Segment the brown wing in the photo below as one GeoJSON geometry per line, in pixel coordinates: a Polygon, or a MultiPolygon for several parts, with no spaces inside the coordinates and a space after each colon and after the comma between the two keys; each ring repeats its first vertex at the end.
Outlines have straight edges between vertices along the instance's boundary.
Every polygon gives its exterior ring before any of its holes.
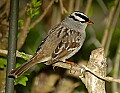
{"type": "Polygon", "coordinates": [[[80,32],[77,32],[73,30],[67,30],[64,35],[61,41],[53,53],[52,56],[53,59],[59,59],[65,57],[72,57],[68,55],[72,55],[71,54],[74,50],[78,49],[79,45],[80,47],[80,42],[81,36],[80,32]]]}
{"type": "Polygon", "coordinates": [[[48,34],[44,39],[43,41],[42,39],[42,42],[37,49],[36,53],[40,50],[42,46],[51,34],[55,31],[62,31],[59,29],[62,29],[62,26],[59,24],[53,27],[53,28],[49,30],[48,34]]]}

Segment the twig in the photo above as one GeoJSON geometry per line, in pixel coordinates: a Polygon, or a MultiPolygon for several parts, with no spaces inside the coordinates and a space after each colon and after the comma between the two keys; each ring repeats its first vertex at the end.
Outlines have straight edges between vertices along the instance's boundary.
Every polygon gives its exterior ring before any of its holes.
{"type": "Polygon", "coordinates": [[[53,11],[54,11],[52,14],[51,22],[51,26],[55,26],[53,25],[60,23],[61,21],[62,16],[60,11],[60,7],[54,5],[53,7],[53,11]],[[56,20],[55,21],[55,19],[56,19],[56,20]]]}
{"type": "Polygon", "coordinates": [[[87,0],[87,5],[85,10],[85,14],[88,15],[88,11],[89,12],[92,1],[93,0],[87,0]]]}
{"type": "Polygon", "coordinates": [[[19,50],[23,45],[26,39],[27,35],[29,31],[28,30],[30,23],[31,20],[29,16],[26,16],[25,23],[20,35],[20,36],[17,43],[17,49],[19,50]]]}
{"type": "Polygon", "coordinates": [[[55,0],[52,0],[48,6],[43,13],[37,20],[36,18],[36,21],[29,26],[32,28],[38,24],[44,17],[47,13],[54,3],[55,0]]]}
{"type": "Polygon", "coordinates": [[[67,11],[63,5],[63,1],[61,0],[60,1],[61,12],[62,14],[67,13],[67,11]]]}
{"type": "Polygon", "coordinates": [[[120,79],[116,79],[112,77],[107,77],[103,78],[103,79],[109,82],[113,82],[120,83],[120,79]]]}
{"type": "Polygon", "coordinates": [[[80,10],[81,7],[83,3],[83,0],[76,0],[75,5],[75,9],[76,11],[80,10]]]}
{"type": "MultiPolygon", "coordinates": [[[[58,66],[57,67],[67,68],[66,69],[75,71],[80,72],[81,70],[82,68],[82,70],[85,69],[85,71],[89,72],[95,76],[101,79],[109,82],[113,82],[120,83],[120,79],[115,79],[111,77],[105,77],[98,75],[91,70],[87,67],[83,65],[77,65],[77,64],[72,66],[72,70],[71,68],[71,64],[67,64],[62,62],[60,62],[53,64],[54,67],[58,66]]],[[[80,74],[81,76],[81,73],[80,74]]]]}
{"type": "Polygon", "coordinates": [[[74,9],[74,4],[75,0],[70,0],[69,3],[68,9],[68,13],[72,13],[74,9]]]}
{"type": "Polygon", "coordinates": [[[5,56],[9,53],[7,52],[9,51],[0,49],[0,54],[1,56],[5,56]]]}
{"type": "MultiPolygon", "coordinates": [[[[65,68],[69,70],[73,70],[75,73],[76,71],[81,73],[80,74],[80,76],[82,72],[80,72],[80,71],[84,69],[84,71],[90,72],[90,73],[99,78],[106,81],[111,82],[115,82],[120,83],[120,79],[115,79],[111,77],[105,77],[98,75],[91,70],[87,67],[83,65],[77,65],[79,64],[74,65],[73,64],[71,69],[71,64],[69,64],[61,62],[58,62],[52,65],[55,67],[57,66],[58,67],[65,68]]],[[[7,55],[7,52],[9,51],[5,50],[0,50],[0,54],[1,56],[6,55],[7,55]]],[[[21,54],[18,52],[16,52],[16,57],[18,57],[23,58],[21,54]]],[[[32,55],[26,54],[27,57],[32,58],[32,55]]]]}
{"type": "Polygon", "coordinates": [[[71,64],[67,64],[62,62],[58,62],[54,64],[53,63],[53,67],[58,67],[65,68],[69,70],[77,71],[80,72],[82,67],[83,70],[83,66],[81,65],[77,65],[77,64],[72,66],[72,70],[71,68],[71,64]]]}
{"type": "MultiPolygon", "coordinates": [[[[118,48],[117,49],[115,57],[114,65],[113,72],[114,70],[113,74],[114,79],[115,78],[119,76],[119,72],[120,62],[120,37],[119,39],[118,48]]],[[[113,91],[118,91],[118,87],[117,86],[119,85],[113,82],[112,85],[112,91],[115,92],[113,91]]]]}
{"type": "Polygon", "coordinates": [[[97,0],[97,1],[101,7],[105,15],[108,11],[108,9],[103,0],[97,0]]]}
{"type": "Polygon", "coordinates": [[[30,26],[30,21],[31,21],[30,17],[26,15],[26,18],[24,26],[21,32],[20,36],[18,40],[17,47],[18,50],[22,47],[26,39],[28,32],[29,32],[28,29],[29,26],[33,28],[33,27],[41,21],[48,11],[54,2],[54,0],[51,1],[51,2],[45,10],[43,14],[32,24],[30,26]]]}
{"type": "Polygon", "coordinates": [[[120,83],[120,79],[116,79],[112,77],[107,77],[109,76],[105,77],[98,75],[88,68],[86,66],[82,65],[83,68],[88,72],[89,72],[100,79],[105,81],[112,82],[120,83]]]}
{"type": "Polygon", "coordinates": [[[115,5],[113,6],[112,7],[110,11],[109,10],[109,14],[106,22],[105,30],[103,36],[102,41],[101,44],[102,42],[102,47],[105,47],[105,45],[107,41],[108,37],[108,33],[110,26],[110,24],[112,20],[115,9],[117,4],[119,0],[115,0],[115,5]]]}
{"type": "Polygon", "coordinates": [[[111,26],[109,33],[109,35],[107,39],[105,50],[105,54],[108,55],[108,52],[110,45],[113,34],[113,33],[115,29],[116,24],[118,20],[120,12],[119,13],[120,9],[120,2],[119,0],[118,6],[114,15],[114,16],[111,26]]]}
{"type": "MultiPolygon", "coordinates": [[[[0,48],[0,55],[5,57],[6,55],[7,57],[8,51],[6,50],[1,50],[0,48]]],[[[23,55],[18,51],[16,51],[16,57],[23,58],[23,55]]],[[[32,58],[32,55],[28,54],[25,54],[28,58],[32,58]]]]}
{"type": "Polygon", "coordinates": [[[97,46],[97,48],[101,47],[101,44],[96,37],[95,33],[95,29],[91,26],[89,26],[88,29],[89,29],[90,37],[88,41],[86,43],[87,46],[91,46],[89,45],[94,44],[96,48],[97,46]]]}

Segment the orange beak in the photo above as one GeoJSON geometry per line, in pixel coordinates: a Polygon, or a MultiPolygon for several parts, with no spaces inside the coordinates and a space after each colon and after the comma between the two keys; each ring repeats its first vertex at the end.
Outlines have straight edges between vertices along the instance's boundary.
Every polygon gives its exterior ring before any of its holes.
{"type": "Polygon", "coordinates": [[[85,22],[88,24],[95,24],[91,21],[87,21],[89,22],[85,22]]]}

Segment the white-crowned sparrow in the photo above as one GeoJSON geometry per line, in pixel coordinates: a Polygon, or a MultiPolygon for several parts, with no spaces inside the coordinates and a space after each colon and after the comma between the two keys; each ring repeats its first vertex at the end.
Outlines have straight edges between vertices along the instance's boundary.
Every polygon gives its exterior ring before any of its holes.
{"type": "Polygon", "coordinates": [[[12,76],[16,78],[27,70],[34,65],[38,63],[45,62],[48,64],[51,64],[58,61],[62,61],[65,62],[65,60],[69,58],[75,54],[75,53],[79,51],[79,50],[83,44],[84,41],[86,37],[86,33],[85,31],[87,24],[93,24],[93,22],[89,20],[87,16],[84,14],[78,11],[75,11],[75,12],[71,14],[67,17],[60,23],[49,30],[49,32],[47,36],[42,43],[33,57],[27,62],[23,64],[19,67],[15,69],[10,72],[9,76],[12,76]]]}

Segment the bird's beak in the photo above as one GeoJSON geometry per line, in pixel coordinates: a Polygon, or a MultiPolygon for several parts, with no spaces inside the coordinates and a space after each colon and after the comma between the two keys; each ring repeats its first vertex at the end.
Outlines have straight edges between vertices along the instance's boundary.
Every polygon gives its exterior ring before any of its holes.
{"type": "Polygon", "coordinates": [[[86,22],[86,24],[95,24],[91,21],[87,21],[89,22],[86,22]]]}

